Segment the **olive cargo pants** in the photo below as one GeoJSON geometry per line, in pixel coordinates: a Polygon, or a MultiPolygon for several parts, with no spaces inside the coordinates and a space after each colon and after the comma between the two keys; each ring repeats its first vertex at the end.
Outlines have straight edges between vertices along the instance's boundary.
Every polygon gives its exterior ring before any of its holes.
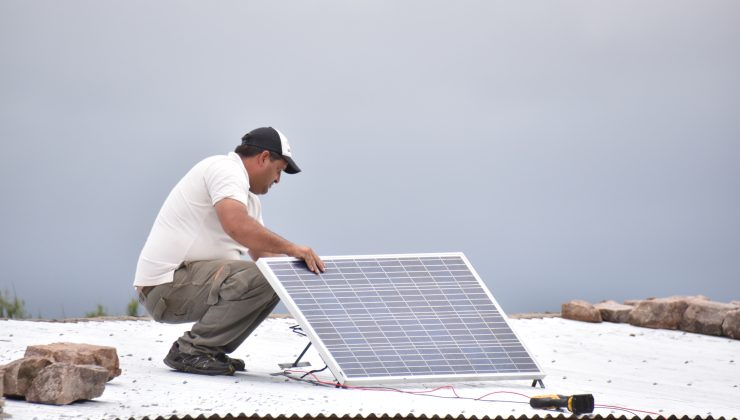
{"type": "Polygon", "coordinates": [[[177,340],[181,352],[192,354],[207,353],[205,354],[232,353],[271,312],[280,300],[254,262],[238,260],[186,261],[174,272],[174,281],[144,289],[139,295],[140,301],[155,321],[167,323],[178,323],[195,322],[192,328],[177,340]]]}

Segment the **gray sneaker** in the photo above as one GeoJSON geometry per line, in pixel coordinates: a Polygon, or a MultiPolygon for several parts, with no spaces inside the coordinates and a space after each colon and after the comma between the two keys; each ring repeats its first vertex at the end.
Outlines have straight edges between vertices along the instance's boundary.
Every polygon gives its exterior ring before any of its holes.
{"type": "Polygon", "coordinates": [[[206,354],[197,354],[193,355],[181,352],[178,343],[174,342],[167,356],[163,360],[165,364],[173,369],[184,372],[208,375],[233,375],[236,369],[231,363],[219,360],[214,355],[206,354]]]}
{"type": "Polygon", "coordinates": [[[245,367],[245,363],[242,359],[232,358],[224,353],[219,353],[214,357],[218,360],[222,362],[226,362],[230,364],[234,367],[235,371],[246,371],[245,367]]]}

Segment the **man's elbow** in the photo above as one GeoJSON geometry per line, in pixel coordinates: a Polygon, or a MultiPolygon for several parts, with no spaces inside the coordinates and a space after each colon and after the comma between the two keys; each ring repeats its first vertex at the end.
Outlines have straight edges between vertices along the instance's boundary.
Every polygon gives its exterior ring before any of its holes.
{"type": "Polygon", "coordinates": [[[236,239],[236,237],[239,233],[239,231],[238,227],[231,225],[221,225],[221,226],[229,237],[233,239],[236,239]]]}
{"type": "Polygon", "coordinates": [[[239,238],[243,236],[242,227],[235,223],[229,223],[225,224],[222,224],[222,228],[227,235],[236,241],[240,242],[239,238]]]}

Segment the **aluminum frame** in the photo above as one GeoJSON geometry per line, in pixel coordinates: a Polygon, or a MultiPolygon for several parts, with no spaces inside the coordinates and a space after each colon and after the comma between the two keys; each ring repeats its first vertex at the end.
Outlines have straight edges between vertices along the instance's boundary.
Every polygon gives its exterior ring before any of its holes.
{"type": "Polygon", "coordinates": [[[364,385],[394,383],[410,383],[448,381],[475,381],[521,379],[543,379],[546,375],[516,331],[510,324],[508,318],[488,288],[462,252],[448,252],[444,253],[381,254],[369,255],[321,256],[322,261],[333,261],[367,259],[396,258],[460,257],[498,311],[509,328],[537,367],[538,372],[504,373],[460,374],[366,377],[345,375],[332,355],[268,264],[270,262],[294,262],[300,260],[292,257],[272,257],[259,259],[256,264],[307,336],[340,385],[364,385]]]}

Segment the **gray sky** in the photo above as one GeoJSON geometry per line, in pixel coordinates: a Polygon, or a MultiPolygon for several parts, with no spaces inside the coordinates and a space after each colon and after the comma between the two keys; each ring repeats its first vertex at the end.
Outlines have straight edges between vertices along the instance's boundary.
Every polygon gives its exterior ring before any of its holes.
{"type": "Polygon", "coordinates": [[[102,303],[110,313],[122,313],[133,292],[131,285],[137,257],[166,194],[195,161],[232,150],[246,130],[270,124],[287,134],[303,174],[287,176],[263,200],[266,225],[289,239],[312,246],[323,255],[464,251],[506,312],[554,310],[573,297],[592,301],[701,293],[718,300],[740,299],[740,3],[733,1],[514,2],[476,1],[220,1],[0,1],[0,193],[4,199],[0,211],[0,289],[16,290],[34,316],[78,316],[102,303]]]}

